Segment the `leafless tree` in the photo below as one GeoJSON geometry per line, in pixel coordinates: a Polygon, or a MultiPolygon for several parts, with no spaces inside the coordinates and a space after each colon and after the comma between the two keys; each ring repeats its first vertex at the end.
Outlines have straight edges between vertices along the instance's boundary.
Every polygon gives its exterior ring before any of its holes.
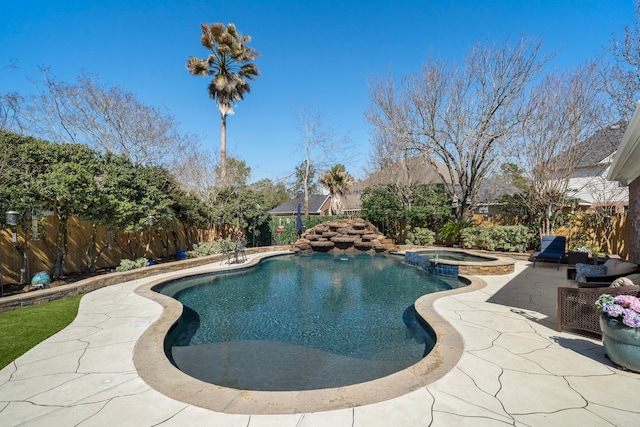
{"type": "MultiPolygon", "coordinates": [[[[367,117],[380,135],[392,135],[392,139],[412,150],[425,154],[453,199],[454,195],[464,200],[473,200],[484,177],[490,173],[504,146],[513,136],[519,120],[518,112],[526,85],[538,74],[541,68],[549,59],[541,54],[542,42],[522,36],[513,46],[506,41],[499,45],[492,45],[488,42],[476,45],[466,57],[461,68],[438,61],[432,61],[424,65],[421,72],[404,77],[400,88],[396,89],[390,76],[375,83],[369,88],[372,105],[367,117]],[[438,169],[437,160],[445,165],[445,170],[438,169]]],[[[459,219],[468,216],[468,206],[463,202],[457,212],[459,219]]]]}
{"type": "Polygon", "coordinates": [[[633,25],[625,27],[623,40],[613,38],[607,52],[613,56],[613,61],[610,67],[602,66],[601,69],[603,73],[605,87],[615,108],[621,119],[629,121],[635,109],[637,100],[640,96],[640,0],[634,0],[635,10],[633,25]]]}
{"type": "Polygon", "coordinates": [[[168,165],[173,157],[179,155],[195,138],[180,131],[177,121],[167,111],[148,106],[140,102],[134,94],[116,86],[110,87],[99,82],[96,77],[83,72],[74,83],[68,83],[55,79],[47,69],[42,69],[43,81],[43,90],[38,94],[30,96],[13,95],[11,107],[18,115],[20,124],[16,130],[20,132],[59,142],[82,143],[101,151],[127,155],[134,163],[168,165]]]}
{"type": "MultiPolygon", "coordinates": [[[[381,134],[374,134],[372,142],[373,150],[370,157],[371,168],[368,173],[368,177],[358,185],[358,190],[381,184],[392,184],[398,197],[403,201],[403,205],[410,208],[412,204],[412,182],[418,182],[428,184],[443,183],[440,174],[443,170],[443,165],[438,162],[439,171],[435,170],[431,161],[423,154],[410,147],[406,141],[399,140],[392,134],[381,134]]],[[[447,185],[452,184],[447,179],[447,185]]]]}
{"type": "MultiPolygon", "coordinates": [[[[11,94],[0,94],[0,130],[7,130],[11,128],[11,124],[15,119],[14,111],[10,108],[12,96],[11,94]]],[[[10,62],[5,67],[0,68],[0,72],[10,69],[14,69],[18,67],[14,62],[10,62]]]]}
{"type": "Polygon", "coordinates": [[[613,254],[620,253],[620,242],[613,238],[615,230],[619,228],[621,220],[620,212],[622,213],[625,202],[629,200],[628,187],[622,186],[615,182],[608,181],[602,177],[595,177],[588,182],[585,188],[593,197],[593,202],[592,207],[588,213],[595,217],[596,226],[591,234],[593,236],[592,245],[613,254]]]}
{"type": "Polygon", "coordinates": [[[308,106],[304,106],[299,108],[297,112],[298,121],[298,125],[302,138],[302,149],[304,156],[302,163],[301,174],[302,186],[304,197],[304,204],[303,208],[305,215],[309,215],[309,188],[311,184],[312,172],[313,169],[318,170],[325,168],[332,162],[338,153],[344,153],[349,144],[349,140],[345,137],[337,139],[333,131],[325,125],[324,118],[322,114],[308,106]]]}
{"type": "Polygon", "coordinates": [[[597,65],[593,63],[575,69],[550,73],[537,85],[531,90],[526,106],[521,112],[521,121],[512,151],[528,180],[527,202],[532,210],[538,212],[541,235],[549,235],[553,233],[555,215],[570,204],[569,200],[576,191],[570,191],[570,179],[574,173],[579,162],[589,153],[597,139],[588,138],[603,127],[601,90],[598,84],[597,65]]]}
{"type": "Polygon", "coordinates": [[[183,150],[182,155],[173,158],[170,169],[177,178],[178,182],[186,189],[194,192],[199,195],[202,200],[209,200],[214,189],[217,185],[218,181],[216,171],[219,160],[215,154],[202,148],[201,146],[194,144],[183,150]]]}
{"type": "MultiPolygon", "coordinates": [[[[418,159],[425,161],[423,157],[417,157],[418,153],[410,148],[409,141],[400,134],[384,131],[385,126],[374,126],[371,144],[373,149],[370,155],[370,168],[368,172],[369,179],[374,181],[369,184],[388,183],[394,184],[400,197],[406,201],[409,199],[408,189],[410,184],[414,179],[414,169],[409,164],[418,159]]],[[[388,76],[384,84],[380,81],[372,81],[369,87],[370,93],[380,96],[387,96],[393,93],[394,82],[388,76]]],[[[375,109],[370,109],[365,115],[369,122],[379,124],[375,109]]],[[[421,168],[428,168],[428,165],[420,165],[421,168]]],[[[389,103],[396,100],[388,99],[389,103]]]]}

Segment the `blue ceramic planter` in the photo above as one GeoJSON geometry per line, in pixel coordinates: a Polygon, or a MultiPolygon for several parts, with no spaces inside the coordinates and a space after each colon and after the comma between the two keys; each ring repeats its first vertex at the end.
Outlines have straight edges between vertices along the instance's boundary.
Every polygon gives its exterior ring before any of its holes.
{"type": "Polygon", "coordinates": [[[602,332],[602,341],[607,354],[612,362],[622,367],[633,371],[640,372],[640,328],[631,328],[616,319],[612,319],[604,315],[600,315],[600,324],[602,332]]]}
{"type": "Polygon", "coordinates": [[[32,278],[31,283],[33,286],[37,286],[43,288],[49,288],[49,284],[51,283],[51,277],[45,272],[37,272],[32,278]]]}

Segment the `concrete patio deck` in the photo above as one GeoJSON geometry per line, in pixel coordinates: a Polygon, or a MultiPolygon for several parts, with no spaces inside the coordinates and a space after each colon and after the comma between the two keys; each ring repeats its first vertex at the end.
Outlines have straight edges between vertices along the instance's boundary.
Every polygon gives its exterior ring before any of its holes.
{"type": "MultiPolygon", "coordinates": [[[[377,403],[332,411],[274,415],[243,415],[214,412],[167,397],[149,386],[138,374],[133,361],[134,346],[143,333],[162,314],[160,305],[135,293],[136,288],[159,277],[140,279],[96,290],[83,297],[78,316],[70,326],[37,346],[0,371],[0,426],[80,426],[293,426],[488,426],[508,425],[519,426],[637,426],[640,422],[640,407],[637,395],[640,388],[640,375],[616,369],[606,357],[600,341],[555,331],[556,288],[567,284],[564,269],[556,270],[556,265],[540,263],[533,269],[530,262],[517,261],[513,274],[481,277],[488,285],[480,290],[446,296],[435,301],[434,307],[462,336],[465,348],[461,358],[449,373],[432,383],[401,396],[377,403]]],[[[190,270],[203,272],[204,266],[190,270]]]]}

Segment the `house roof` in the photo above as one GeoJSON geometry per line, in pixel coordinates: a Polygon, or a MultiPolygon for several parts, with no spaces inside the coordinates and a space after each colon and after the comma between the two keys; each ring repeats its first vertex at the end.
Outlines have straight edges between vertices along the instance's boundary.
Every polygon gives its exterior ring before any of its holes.
{"type": "Polygon", "coordinates": [[[607,179],[614,181],[619,181],[627,184],[640,176],[640,101],[637,105],[631,120],[627,127],[620,143],[608,174],[607,179]]]}
{"type": "MultiPolygon", "coordinates": [[[[304,207],[304,196],[302,194],[284,203],[269,211],[269,214],[274,215],[293,215],[297,214],[297,206],[300,202],[304,207]]],[[[309,214],[320,214],[322,207],[329,198],[329,195],[317,194],[309,194],[309,214]]]]}
{"type": "MultiPolygon", "coordinates": [[[[428,184],[442,184],[440,177],[436,171],[423,155],[408,158],[406,168],[409,172],[403,174],[404,167],[400,161],[388,167],[371,174],[364,180],[356,182],[353,188],[353,192],[359,193],[368,188],[384,183],[396,182],[402,184],[408,185],[412,182],[418,182],[428,184]]],[[[436,161],[437,169],[443,176],[448,177],[449,173],[445,165],[436,161]]],[[[450,178],[446,182],[448,183],[452,182],[450,178]]]]}
{"type": "Polygon", "coordinates": [[[612,156],[618,148],[625,132],[626,126],[626,122],[621,121],[598,131],[580,143],[581,146],[588,147],[584,150],[580,159],[576,162],[575,167],[585,167],[599,164],[604,162],[609,163],[612,156]]]}
{"type": "Polygon", "coordinates": [[[518,188],[512,185],[493,178],[486,178],[482,180],[476,194],[476,203],[491,203],[498,197],[506,194],[509,195],[514,195],[520,191],[518,188]]]}

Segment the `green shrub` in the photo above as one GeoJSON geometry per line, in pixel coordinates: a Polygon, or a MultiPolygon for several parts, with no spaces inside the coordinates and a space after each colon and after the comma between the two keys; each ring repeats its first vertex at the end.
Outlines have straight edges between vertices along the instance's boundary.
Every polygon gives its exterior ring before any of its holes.
{"type": "Polygon", "coordinates": [[[524,252],[528,248],[531,237],[527,226],[518,225],[516,226],[494,226],[469,228],[462,230],[461,234],[462,246],[466,248],[478,248],[492,251],[499,250],[507,252],[524,252]]]}
{"type": "MultiPolygon", "coordinates": [[[[269,225],[269,230],[271,237],[270,245],[280,245],[294,243],[298,238],[296,227],[296,215],[287,217],[277,216],[272,216],[269,225]],[[283,227],[279,232],[278,226],[283,227]]],[[[339,219],[345,219],[345,216],[326,216],[312,215],[308,216],[302,215],[303,228],[303,232],[316,226],[322,223],[339,219]]]]}
{"type": "Polygon", "coordinates": [[[147,258],[139,258],[135,260],[131,260],[125,259],[121,260],[120,265],[116,269],[117,272],[127,271],[142,268],[147,266],[148,262],[147,258]]]}
{"type": "Polygon", "coordinates": [[[444,224],[440,230],[440,238],[447,240],[451,240],[454,244],[458,244],[462,245],[461,241],[463,234],[464,230],[476,227],[476,222],[472,219],[461,218],[459,219],[453,219],[444,224]]]}
{"type": "Polygon", "coordinates": [[[186,254],[188,258],[194,258],[207,256],[221,253],[221,242],[203,242],[194,244],[192,251],[187,251],[186,254]]]}
{"type": "Polygon", "coordinates": [[[415,227],[407,232],[406,239],[406,244],[411,245],[421,245],[425,246],[433,244],[436,236],[435,232],[427,228],[415,227]]]}

